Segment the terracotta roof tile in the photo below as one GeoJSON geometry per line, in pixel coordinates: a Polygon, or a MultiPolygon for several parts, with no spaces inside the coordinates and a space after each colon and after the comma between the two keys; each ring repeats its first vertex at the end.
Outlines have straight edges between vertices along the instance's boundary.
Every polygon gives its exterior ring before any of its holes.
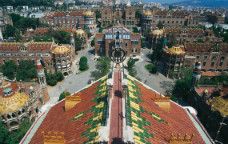
{"type": "Polygon", "coordinates": [[[82,137],[81,134],[91,126],[85,124],[86,121],[93,116],[93,112],[86,112],[83,116],[83,117],[78,120],[72,121],[70,120],[76,115],[82,112],[88,111],[88,110],[97,103],[91,101],[95,97],[96,87],[98,86],[98,82],[97,82],[90,87],[85,89],[78,93],[74,94],[75,95],[80,96],[81,100],[81,102],[79,103],[73,108],[67,111],[64,110],[64,108],[65,100],[52,107],[48,114],[36,132],[30,143],[31,144],[43,144],[43,137],[42,132],[55,131],[64,132],[66,142],[69,143],[82,143],[88,140],[86,137],[82,137]]]}
{"type": "Polygon", "coordinates": [[[152,124],[149,126],[145,126],[153,136],[149,141],[153,143],[168,143],[169,140],[172,134],[180,134],[184,136],[186,134],[190,135],[194,134],[193,141],[193,143],[202,144],[204,144],[204,142],[197,130],[184,109],[175,103],[171,101],[170,102],[170,109],[168,112],[163,110],[156,104],[155,104],[153,99],[160,96],[160,95],[150,89],[148,89],[142,85],[138,83],[137,84],[138,88],[139,87],[141,95],[142,102],[139,103],[140,106],[144,108],[145,111],[147,111],[152,112],[156,114],[165,121],[164,123],[158,121],[151,117],[151,115],[145,112],[140,115],[147,120],[152,124]]]}

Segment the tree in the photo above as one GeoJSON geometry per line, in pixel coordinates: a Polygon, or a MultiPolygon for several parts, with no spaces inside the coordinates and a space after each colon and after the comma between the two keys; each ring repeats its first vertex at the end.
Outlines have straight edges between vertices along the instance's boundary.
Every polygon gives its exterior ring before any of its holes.
{"type": "Polygon", "coordinates": [[[20,38],[20,34],[19,30],[15,27],[7,24],[4,31],[3,32],[3,37],[6,38],[13,37],[17,40],[21,39],[20,38]]]}
{"type": "Polygon", "coordinates": [[[95,40],[94,38],[91,42],[91,47],[94,47],[95,45],[95,40]]]}
{"type": "Polygon", "coordinates": [[[134,76],[138,75],[137,74],[137,72],[134,67],[135,67],[135,60],[131,58],[130,58],[127,63],[127,69],[129,73],[129,75],[134,76]]]}
{"type": "Polygon", "coordinates": [[[56,78],[56,75],[51,73],[46,73],[46,78],[47,84],[51,86],[55,86],[57,83],[58,82],[56,78]]]}
{"type": "Polygon", "coordinates": [[[59,97],[58,101],[60,101],[66,97],[71,95],[70,94],[70,93],[66,91],[65,91],[61,93],[59,97]]]}
{"type": "Polygon", "coordinates": [[[0,119],[0,143],[2,144],[6,144],[7,142],[8,137],[9,139],[9,133],[5,126],[4,124],[3,126],[2,119],[0,119]]]}
{"type": "Polygon", "coordinates": [[[20,125],[19,127],[20,128],[14,131],[10,132],[8,132],[8,131],[4,125],[3,126],[2,121],[0,118],[0,143],[3,144],[15,144],[20,142],[20,141],[26,133],[31,126],[31,121],[28,119],[23,120],[20,125]]]}
{"type": "Polygon", "coordinates": [[[64,44],[70,44],[71,34],[69,32],[61,31],[52,31],[51,35],[53,36],[51,37],[55,37],[54,38],[57,43],[64,44]]]}
{"type": "Polygon", "coordinates": [[[87,64],[88,61],[86,57],[84,56],[80,58],[79,65],[79,69],[80,71],[84,71],[88,69],[88,62],[87,64]]]}
{"type": "Polygon", "coordinates": [[[218,19],[219,18],[215,15],[207,15],[207,21],[210,23],[214,25],[216,22],[217,24],[218,19]]]}
{"type": "Polygon", "coordinates": [[[12,14],[9,15],[11,16],[13,23],[14,27],[23,32],[25,32],[28,28],[32,28],[35,29],[35,28],[40,26],[41,24],[38,18],[29,18],[25,17],[27,18],[21,16],[17,14],[12,13],[12,14]]]}
{"type": "Polygon", "coordinates": [[[81,50],[82,49],[85,42],[85,38],[84,37],[76,36],[75,36],[75,46],[76,46],[75,50],[81,50]]]}
{"type": "Polygon", "coordinates": [[[163,44],[161,43],[159,43],[156,47],[151,55],[149,55],[149,60],[150,58],[151,62],[155,63],[159,61],[161,59],[163,51],[163,44]]]}
{"type": "Polygon", "coordinates": [[[99,33],[102,33],[103,32],[103,28],[101,26],[99,29],[99,33]]]}
{"type": "Polygon", "coordinates": [[[64,76],[63,76],[62,72],[59,72],[59,71],[55,73],[56,77],[56,80],[59,82],[63,80],[64,80],[64,76]]]}
{"type": "Polygon", "coordinates": [[[139,33],[139,31],[137,27],[133,27],[133,32],[135,33],[139,33]]]}
{"type": "Polygon", "coordinates": [[[19,62],[19,64],[17,72],[16,77],[19,82],[19,80],[26,81],[30,81],[38,76],[37,75],[36,67],[33,61],[29,60],[23,60],[19,62]]]}
{"type": "Polygon", "coordinates": [[[98,79],[108,74],[109,71],[111,67],[110,62],[112,61],[107,57],[101,57],[97,60],[96,69],[96,70],[91,73],[91,76],[95,78],[96,79],[98,79]]]}
{"type": "Polygon", "coordinates": [[[27,5],[30,6],[43,6],[47,7],[49,6],[53,6],[54,2],[54,0],[1,0],[0,7],[4,6],[8,6],[10,5],[15,7],[27,5]]]}
{"type": "Polygon", "coordinates": [[[138,10],[135,12],[135,16],[137,20],[138,18],[139,22],[138,26],[142,26],[141,25],[142,14],[140,10],[138,10]]]}
{"type": "Polygon", "coordinates": [[[96,17],[96,21],[98,22],[98,19],[102,18],[101,17],[101,13],[98,9],[95,13],[96,17]]]}
{"type": "Polygon", "coordinates": [[[12,80],[16,77],[15,76],[17,70],[17,66],[14,61],[10,60],[11,61],[6,61],[2,67],[2,69],[3,75],[7,77],[8,79],[12,80]]]}
{"type": "Polygon", "coordinates": [[[190,68],[184,68],[181,70],[182,76],[183,78],[176,81],[176,82],[172,91],[172,94],[173,98],[179,100],[183,100],[187,101],[187,99],[189,96],[192,85],[192,69],[190,68]]]}
{"type": "Polygon", "coordinates": [[[158,28],[161,29],[165,26],[163,24],[160,20],[157,25],[158,28]]]}
{"type": "Polygon", "coordinates": [[[153,64],[149,64],[145,65],[145,67],[150,73],[155,74],[157,73],[157,67],[153,64]]]}

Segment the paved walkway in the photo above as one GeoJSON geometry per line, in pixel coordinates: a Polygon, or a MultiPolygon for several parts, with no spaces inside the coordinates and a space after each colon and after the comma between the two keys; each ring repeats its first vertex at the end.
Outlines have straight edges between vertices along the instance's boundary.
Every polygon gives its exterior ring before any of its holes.
{"type": "Polygon", "coordinates": [[[124,143],[122,141],[123,133],[122,129],[123,125],[123,121],[122,104],[122,89],[121,78],[121,74],[120,70],[115,70],[114,75],[113,93],[112,96],[112,102],[111,115],[110,113],[111,119],[110,128],[109,143],[116,144],[124,143]]]}

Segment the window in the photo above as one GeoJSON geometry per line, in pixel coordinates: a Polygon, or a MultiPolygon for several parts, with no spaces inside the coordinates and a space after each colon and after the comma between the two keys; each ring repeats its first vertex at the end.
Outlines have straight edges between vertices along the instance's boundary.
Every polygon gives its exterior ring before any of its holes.
{"type": "Polygon", "coordinates": [[[223,64],[223,62],[220,62],[219,66],[222,66],[223,64]]]}
{"type": "Polygon", "coordinates": [[[205,56],[204,55],[204,59],[207,59],[209,57],[205,56]]]}
{"type": "Polygon", "coordinates": [[[212,68],[215,64],[214,62],[211,62],[211,63],[212,68]]]}
{"type": "Polygon", "coordinates": [[[214,61],[216,58],[216,56],[212,56],[211,60],[214,61]]]}
{"type": "Polygon", "coordinates": [[[203,66],[207,65],[206,64],[206,62],[203,62],[203,66]]]}

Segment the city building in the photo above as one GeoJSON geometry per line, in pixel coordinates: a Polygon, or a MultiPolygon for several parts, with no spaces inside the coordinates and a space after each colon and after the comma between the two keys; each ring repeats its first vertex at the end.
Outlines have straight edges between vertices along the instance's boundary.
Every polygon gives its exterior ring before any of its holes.
{"type": "Polygon", "coordinates": [[[139,20],[136,17],[136,11],[139,10],[140,10],[140,5],[139,7],[133,6],[132,6],[129,4],[125,5],[122,5],[106,6],[101,9],[101,23],[102,27],[108,27],[118,24],[116,23],[120,23],[129,29],[131,29],[137,25],[139,20]]]}
{"type": "Polygon", "coordinates": [[[74,49],[70,46],[64,45],[60,46],[58,46],[53,49],[52,49],[51,53],[52,53],[54,68],[55,66],[55,71],[59,71],[63,73],[65,75],[67,75],[71,73],[72,71],[71,69],[72,63],[74,56],[73,54],[75,53],[74,49]]]}
{"type": "Polygon", "coordinates": [[[38,115],[40,107],[45,103],[48,101],[49,97],[45,85],[39,85],[32,83],[23,83],[11,82],[4,80],[3,76],[1,76],[0,83],[0,114],[2,122],[6,125],[6,126],[9,131],[13,131],[19,128],[20,123],[24,120],[27,119],[33,122],[34,122],[38,115]]]}
{"type": "Polygon", "coordinates": [[[166,48],[164,54],[164,70],[165,74],[167,77],[176,78],[180,78],[181,76],[181,69],[183,68],[184,60],[185,53],[184,48],[183,46],[174,46],[170,48],[166,48]]]}
{"type": "Polygon", "coordinates": [[[184,44],[185,58],[185,62],[186,60],[185,66],[193,66],[195,62],[201,62],[203,72],[204,71],[228,71],[228,44],[226,43],[186,43],[184,44]]]}
{"type": "MultiPolygon", "coordinates": [[[[30,60],[34,61],[35,64],[36,62],[36,60],[39,59],[43,62],[42,63],[48,71],[53,72],[58,69],[54,62],[56,62],[58,61],[55,56],[56,55],[51,52],[57,47],[59,47],[58,45],[53,42],[35,42],[32,41],[24,43],[22,42],[1,42],[0,45],[0,64],[3,64],[5,61],[12,60],[17,64],[22,60],[30,60]]],[[[74,56],[74,49],[72,46],[68,46],[69,50],[70,48],[71,55],[70,59],[71,61],[74,56]]]]}
{"type": "Polygon", "coordinates": [[[104,55],[109,56],[117,43],[116,42],[117,38],[119,40],[118,45],[125,51],[127,56],[135,56],[140,54],[141,48],[141,35],[138,33],[134,33],[120,24],[117,25],[112,27],[105,30],[104,31],[103,33],[97,33],[95,37],[95,51],[96,55],[104,55]]]}
{"type": "Polygon", "coordinates": [[[41,17],[41,21],[55,27],[75,28],[81,27],[82,28],[86,29],[88,28],[90,32],[90,33],[94,33],[96,28],[96,24],[95,13],[89,10],[81,11],[83,10],[74,10],[76,11],[58,12],[51,12],[47,14],[42,18],[41,17]]]}
{"type": "Polygon", "coordinates": [[[218,37],[215,36],[212,30],[206,30],[198,28],[190,28],[172,27],[165,27],[167,28],[157,29],[157,28],[152,30],[148,38],[148,40],[151,44],[151,47],[154,48],[161,40],[161,42],[165,40],[165,44],[171,43],[176,44],[184,45],[186,43],[203,43],[207,42],[216,43],[220,43],[224,40],[222,38],[218,37]]]}
{"type": "Polygon", "coordinates": [[[105,76],[86,87],[80,91],[75,93],[54,105],[47,114],[42,115],[34,124],[34,126],[28,131],[34,131],[34,133],[27,133],[20,143],[36,144],[53,143],[63,144],[64,143],[143,143],[167,143],[174,144],[178,143],[187,144],[195,143],[204,144],[213,144],[212,140],[197,118],[197,113],[192,107],[183,107],[145,85],[129,75],[124,75],[119,68],[115,68],[109,76],[105,76]]]}
{"type": "Polygon", "coordinates": [[[210,72],[216,71],[220,71],[220,72],[224,71],[228,71],[228,44],[224,43],[219,43],[215,44],[211,43],[186,43],[181,47],[177,47],[175,46],[171,48],[165,48],[164,51],[164,56],[163,63],[165,67],[164,68],[164,72],[166,76],[171,77],[170,74],[175,75],[174,73],[178,73],[176,74],[178,75],[173,78],[179,78],[181,73],[181,68],[186,67],[193,67],[196,63],[200,63],[200,70],[207,72],[208,71],[212,71],[210,72]]]}
{"type": "Polygon", "coordinates": [[[178,27],[189,26],[193,26],[198,24],[198,22],[194,21],[190,13],[186,11],[176,11],[158,10],[144,10],[143,15],[143,22],[142,20],[143,25],[143,29],[144,31],[151,28],[156,28],[159,22],[160,22],[166,27],[178,27]]]}

